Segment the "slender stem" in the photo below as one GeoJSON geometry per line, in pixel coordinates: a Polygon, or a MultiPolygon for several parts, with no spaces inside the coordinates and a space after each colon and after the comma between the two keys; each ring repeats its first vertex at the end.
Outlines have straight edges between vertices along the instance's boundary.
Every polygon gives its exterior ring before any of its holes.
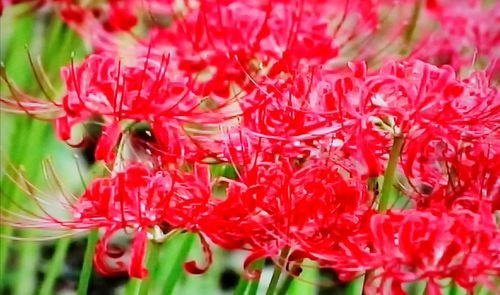
{"type": "MultiPolygon", "coordinates": [[[[35,293],[35,286],[37,285],[37,281],[36,274],[38,262],[40,254],[40,249],[35,242],[21,242],[18,248],[19,250],[18,256],[19,255],[18,269],[16,273],[15,282],[12,288],[13,290],[12,294],[17,295],[26,295],[35,293]]],[[[29,233],[24,235],[25,237],[29,237],[29,233]]]]}
{"type": "Polygon", "coordinates": [[[140,284],[140,280],[135,278],[130,278],[124,289],[124,295],[134,295],[138,293],[140,284]]]}
{"type": "MultiPolygon", "coordinates": [[[[260,280],[260,276],[254,280],[250,282],[248,294],[246,295],[255,295],[257,292],[260,280]]],[[[255,269],[262,269],[264,265],[265,261],[264,259],[260,259],[255,262],[254,261],[255,269]]]]}
{"type": "Polygon", "coordinates": [[[150,273],[150,275],[142,280],[140,283],[140,287],[139,294],[142,295],[147,295],[148,293],[151,282],[151,274],[154,270],[156,266],[158,259],[158,257],[160,246],[159,244],[153,241],[148,242],[150,245],[148,253],[147,262],[147,266],[150,273]]]}
{"type": "Polygon", "coordinates": [[[422,0],[418,0],[415,5],[411,18],[408,24],[404,33],[403,34],[403,38],[406,46],[402,49],[401,53],[406,53],[410,47],[411,46],[411,42],[416,29],[417,23],[420,16],[422,4],[422,0]]]}
{"type": "Polygon", "coordinates": [[[85,251],[83,264],[78,283],[77,295],[86,295],[87,293],[89,283],[92,271],[92,265],[95,246],[98,240],[99,234],[97,229],[91,231],[87,239],[87,243],[85,251]]]}
{"type": "Polygon", "coordinates": [[[268,288],[266,292],[266,295],[273,295],[278,283],[281,272],[282,271],[280,266],[276,265],[274,268],[274,269],[271,280],[268,286],[268,288]]]}
{"type": "Polygon", "coordinates": [[[280,288],[277,293],[279,295],[285,295],[288,291],[295,277],[296,276],[300,275],[302,269],[301,268],[302,260],[300,261],[296,261],[293,265],[291,269],[287,274],[280,288]]]}
{"type": "Polygon", "coordinates": [[[240,278],[238,284],[235,289],[233,295],[244,295],[249,283],[248,279],[247,281],[243,276],[240,276],[240,278]]]}
{"type": "Polygon", "coordinates": [[[289,274],[288,274],[285,279],[282,285],[279,289],[277,293],[277,295],[285,295],[290,287],[295,277],[289,274]]]}
{"type": "Polygon", "coordinates": [[[170,295],[174,290],[176,284],[179,279],[183,273],[182,268],[182,264],[186,259],[189,253],[194,240],[195,236],[190,234],[184,240],[179,251],[175,257],[175,259],[173,262],[172,267],[168,275],[166,280],[166,284],[163,289],[163,295],[170,295]]]}
{"type": "Polygon", "coordinates": [[[379,204],[378,208],[379,212],[383,212],[387,210],[390,205],[394,203],[393,188],[393,183],[398,161],[402,148],[404,140],[403,136],[395,136],[389,155],[388,163],[386,169],[384,173],[384,177],[379,204]]]}
{"type": "Polygon", "coordinates": [[[362,294],[364,285],[365,275],[362,275],[353,280],[348,284],[345,294],[348,295],[358,295],[362,294]]]}
{"type": "Polygon", "coordinates": [[[63,238],[56,243],[55,250],[54,254],[51,260],[43,281],[40,288],[40,295],[49,295],[53,294],[52,290],[55,282],[64,264],[66,255],[71,242],[71,238],[63,238]]]}
{"type": "MultiPolygon", "coordinates": [[[[282,266],[279,265],[279,263],[275,265],[271,280],[268,286],[268,288],[266,292],[266,295],[272,295],[274,294],[279,281],[280,276],[282,272],[282,266]]],[[[281,260],[285,260],[288,255],[289,250],[288,246],[281,251],[280,257],[280,261],[278,262],[281,262],[281,260]]]]}
{"type": "MultiPolygon", "coordinates": [[[[256,288],[258,285],[260,277],[255,279],[255,280],[250,281],[246,279],[243,275],[241,275],[237,286],[233,294],[236,295],[244,295],[250,284],[250,288],[251,290],[253,286],[254,287],[256,292],[256,288]]],[[[253,263],[252,267],[255,269],[256,268],[260,270],[263,266],[264,260],[258,260],[254,262],[253,263]]]]}

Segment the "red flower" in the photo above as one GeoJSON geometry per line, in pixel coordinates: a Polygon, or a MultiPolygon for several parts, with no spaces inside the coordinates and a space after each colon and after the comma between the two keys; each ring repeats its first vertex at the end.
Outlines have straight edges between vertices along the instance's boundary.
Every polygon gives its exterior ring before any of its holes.
{"type": "MultiPolygon", "coordinates": [[[[467,210],[458,210],[446,212],[439,212],[433,209],[420,211],[414,210],[392,211],[385,215],[379,214],[372,217],[371,222],[371,234],[373,255],[368,262],[369,267],[382,268],[372,280],[379,276],[381,280],[376,289],[380,292],[384,292],[386,282],[392,281],[391,287],[395,293],[403,283],[424,279],[428,281],[427,289],[430,294],[440,294],[437,287],[438,281],[443,278],[451,278],[459,285],[468,290],[472,290],[476,284],[485,284],[491,288],[493,284],[489,279],[490,275],[500,275],[500,269],[500,233],[490,212],[490,208],[484,206],[478,214],[467,210]]],[[[363,265],[363,260],[358,262],[363,265]]]]}
{"type": "Polygon", "coordinates": [[[493,211],[498,210],[500,196],[499,169],[499,149],[490,141],[494,138],[488,138],[483,141],[465,141],[448,142],[443,138],[435,138],[433,134],[426,134],[408,144],[406,155],[402,159],[402,166],[408,179],[409,185],[406,193],[416,201],[416,205],[421,208],[446,208],[463,207],[473,211],[478,211],[478,205],[484,202],[491,202],[493,211]]]}
{"type": "Polygon", "coordinates": [[[152,134],[168,155],[168,158],[180,160],[201,154],[199,145],[193,142],[197,136],[195,124],[214,123],[224,120],[224,115],[216,109],[210,109],[202,106],[202,99],[191,92],[188,78],[175,78],[173,72],[167,75],[168,58],[164,57],[159,61],[147,58],[125,65],[106,54],[91,55],[77,67],[72,65],[62,68],[61,73],[66,85],[67,91],[60,103],[46,102],[18,93],[14,93],[15,100],[1,99],[4,103],[15,109],[20,109],[31,115],[38,117],[41,113],[50,119],[55,117],[54,126],[58,137],[65,141],[71,139],[71,127],[78,123],[88,121],[92,118],[101,118],[104,122],[104,127],[98,142],[95,155],[97,160],[113,161],[114,157],[114,149],[122,132],[121,122],[126,121],[150,123],[152,134]],[[184,133],[183,124],[192,123],[191,134],[184,133]]]}
{"type": "Polygon", "coordinates": [[[322,250],[338,247],[338,243],[346,237],[356,231],[367,213],[372,202],[363,185],[359,182],[354,169],[346,167],[346,163],[336,163],[327,159],[307,161],[295,168],[292,160],[283,159],[275,162],[258,161],[239,170],[240,180],[225,180],[228,184],[226,199],[215,206],[214,210],[207,220],[206,226],[202,229],[212,241],[226,248],[245,248],[251,251],[245,262],[248,277],[256,276],[247,269],[251,262],[256,259],[275,256],[282,249],[288,248],[292,250],[290,262],[308,257],[315,260],[324,261],[322,250]]]}
{"type": "Polygon", "coordinates": [[[478,60],[486,58],[487,61],[494,61],[498,56],[497,44],[500,38],[500,31],[497,24],[500,18],[500,5],[497,3],[486,5],[480,1],[427,1],[427,7],[430,14],[429,21],[437,21],[440,27],[432,32],[423,34],[411,53],[412,57],[421,59],[434,64],[439,65],[447,64],[453,66],[456,70],[467,69],[478,60]]]}
{"type": "Polygon", "coordinates": [[[179,61],[179,69],[200,76],[200,81],[196,84],[197,93],[204,95],[214,95],[227,98],[231,95],[229,85],[233,83],[244,89],[253,88],[247,75],[254,75],[267,71],[263,68],[272,66],[271,72],[273,76],[283,71],[288,72],[300,65],[319,65],[336,56],[338,51],[327,29],[328,23],[318,12],[314,14],[310,11],[301,13],[302,6],[293,3],[273,2],[247,4],[240,1],[201,1],[199,9],[190,9],[185,17],[175,22],[170,28],[153,30],[145,44],[153,44],[152,52],[171,52],[174,60],[179,61]]]}
{"type": "Polygon", "coordinates": [[[328,89],[326,85],[329,83],[314,75],[304,76],[294,78],[276,79],[266,79],[253,91],[239,101],[240,107],[243,113],[241,127],[245,135],[249,137],[254,144],[261,146],[261,151],[270,155],[280,153],[284,155],[293,157],[302,154],[307,156],[317,154],[316,150],[321,148],[321,139],[325,139],[329,135],[334,134],[342,127],[338,122],[325,118],[322,106],[318,103],[325,99],[328,89]]]}
{"type": "Polygon", "coordinates": [[[27,217],[21,220],[10,217],[4,220],[12,221],[13,225],[34,228],[58,228],[76,230],[100,229],[105,231],[97,243],[94,259],[95,269],[104,274],[111,275],[126,272],[132,277],[142,278],[148,274],[143,265],[147,241],[163,242],[173,230],[184,230],[199,233],[207,261],[205,266],[199,267],[192,261],[186,262],[187,268],[195,274],[207,269],[211,261],[211,253],[201,230],[205,217],[210,215],[216,202],[211,197],[211,185],[207,166],[195,164],[193,171],[183,171],[172,169],[164,170],[157,168],[151,168],[141,163],[130,163],[122,171],[114,172],[112,176],[95,179],[88,186],[82,195],[75,201],[68,200],[63,208],[71,210],[71,217],[65,218],[54,216],[41,204],[40,208],[44,211],[44,216],[27,217]],[[115,241],[118,236],[132,237],[129,246],[118,246],[115,241]]]}

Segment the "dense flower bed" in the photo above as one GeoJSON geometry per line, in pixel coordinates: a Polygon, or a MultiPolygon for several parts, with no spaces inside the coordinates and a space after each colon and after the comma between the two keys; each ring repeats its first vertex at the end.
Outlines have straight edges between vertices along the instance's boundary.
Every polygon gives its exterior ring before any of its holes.
{"type": "Polygon", "coordinates": [[[60,71],[65,90],[61,97],[47,100],[22,93],[4,73],[12,95],[2,98],[3,111],[22,112],[36,119],[51,120],[57,137],[73,146],[85,145],[77,142],[82,125],[98,123],[101,127],[94,156],[109,169],[109,174],[92,180],[78,198],[65,200],[66,218],[46,211],[25,219],[4,212],[3,222],[20,227],[49,229],[101,230],[93,258],[95,270],[107,275],[126,273],[131,277],[144,278],[149,275],[144,263],[146,253],[154,243],[162,243],[174,232],[190,232],[198,234],[205,262],[185,261],[184,270],[198,275],[210,268],[214,244],[228,250],[240,249],[248,252],[242,268],[247,279],[256,280],[260,273],[252,262],[275,256],[280,267],[297,276],[305,258],[316,262],[319,267],[332,269],[346,282],[365,274],[365,293],[405,294],[407,283],[426,281],[426,294],[440,294],[440,282],[447,278],[470,292],[479,284],[498,292],[494,280],[500,275],[500,233],[495,215],[500,208],[500,148],[499,144],[500,104],[498,66],[500,5],[469,1],[426,0],[381,1],[243,1],[217,0],[195,1],[107,1],[93,6],[75,1],[35,1],[33,8],[53,11],[93,49],[84,60],[66,65],[60,71]],[[111,245],[114,236],[125,232],[132,240],[124,250],[111,245]],[[222,165],[234,168],[233,177],[211,174],[211,167],[222,165]],[[145,136],[139,136],[138,127],[143,128],[145,136]]]}

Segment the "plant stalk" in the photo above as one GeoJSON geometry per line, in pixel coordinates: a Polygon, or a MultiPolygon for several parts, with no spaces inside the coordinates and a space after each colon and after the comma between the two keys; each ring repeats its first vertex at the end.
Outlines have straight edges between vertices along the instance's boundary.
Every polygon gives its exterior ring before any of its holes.
{"type": "MultiPolygon", "coordinates": [[[[272,295],[274,294],[280,278],[282,271],[282,267],[278,264],[276,264],[273,271],[272,277],[267,289],[266,294],[267,295],[272,295]]],[[[281,251],[280,257],[280,261],[282,260],[286,260],[286,259],[288,255],[289,249],[290,248],[286,247],[281,251]]]]}
{"type": "MultiPolygon", "coordinates": [[[[249,285],[249,288],[248,295],[254,295],[257,293],[260,281],[260,276],[254,280],[251,281],[249,285]]],[[[255,268],[256,269],[262,269],[264,265],[265,261],[265,259],[261,259],[254,262],[255,268]]]]}
{"type": "Polygon", "coordinates": [[[86,295],[87,293],[89,283],[92,272],[92,266],[95,247],[99,236],[99,233],[97,229],[93,229],[90,233],[87,239],[87,243],[84,255],[84,259],[82,269],[79,278],[78,286],[77,291],[77,295],[86,295]]]}
{"type": "Polygon", "coordinates": [[[54,284],[61,270],[64,265],[66,255],[71,242],[71,238],[64,238],[57,241],[54,254],[51,260],[43,281],[40,288],[40,295],[49,295],[54,294],[53,291],[54,284]]]}
{"type": "Polygon", "coordinates": [[[403,147],[404,139],[402,136],[395,136],[393,142],[389,155],[388,163],[384,173],[384,178],[380,197],[379,201],[378,212],[384,212],[388,209],[390,205],[394,203],[395,199],[393,195],[394,188],[393,187],[394,178],[396,173],[397,165],[402,148],[403,147]]]}

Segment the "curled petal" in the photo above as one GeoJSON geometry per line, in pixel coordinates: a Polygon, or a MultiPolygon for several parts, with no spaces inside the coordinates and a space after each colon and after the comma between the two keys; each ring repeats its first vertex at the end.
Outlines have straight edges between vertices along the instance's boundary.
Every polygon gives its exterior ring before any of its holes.
{"type": "Polygon", "coordinates": [[[199,235],[203,254],[204,255],[205,263],[204,265],[200,267],[194,260],[188,261],[184,263],[184,270],[189,273],[194,274],[202,274],[206,272],[212,263],[212,252],[208,243],[204,237],[202,234],[199,235]]]}
{"type": "Polygon", "coordinates": [[[108,244],[109,240],[114,233],[119,229],[116,227],[110,227],[99,240],[95,248],[95,252],[93,260],[94,266],[96,271],[104,275],[118,275],[126,272],[126,263],[121,259],[126,251],[115,247],[110,247],[108,244]]]}
{"type": "Polygon", "coordinates": [[[251,269],[251,266],[253,262],[259,259],[264,258],[268,256],[268,251],[264,250],[256,250],[258,251],[254,251],[245,258],[243,266],[244,272],[243,270],[243,275],[246,279],[251,280],[252,280],[256,279],[260,277],[261,271],[260,269],[251,269]]]}
{"type": "Polygon", "coordinates": [[[301,262],[302,264],[303,259],[307,258],[309,257],[305,251],[298,250],[294,250],[288,257],[285,265],[286,269],[290,274],[295,276],[299,276],[302,271],[301,262]]]}

